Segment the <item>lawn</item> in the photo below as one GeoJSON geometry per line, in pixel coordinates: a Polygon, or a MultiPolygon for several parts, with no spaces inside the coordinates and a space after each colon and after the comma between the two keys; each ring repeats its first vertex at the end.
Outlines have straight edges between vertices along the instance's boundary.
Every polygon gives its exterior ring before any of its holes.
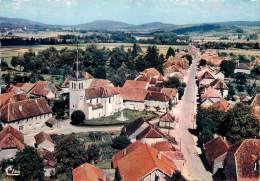
{"type": "Polygon", "coordinates": [[[138,118],[141,117],[147,118],[151,117],[156,116],[156,114],[152,112],[146,111],[138,111],[126,109],[124,111],[118,112],[113,115],[107,117],[103,117],[95,119],[90,120],[86,120],[83,125],[86,126],[97,126],[114,125],[123,125],[133,121],[138,118]]]}

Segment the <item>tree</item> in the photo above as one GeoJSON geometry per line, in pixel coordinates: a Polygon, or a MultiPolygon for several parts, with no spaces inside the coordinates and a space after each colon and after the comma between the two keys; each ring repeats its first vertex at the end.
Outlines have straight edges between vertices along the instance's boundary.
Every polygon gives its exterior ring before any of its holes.
{"type": "Polygon", "coordinates": [[[62,118],[63,115],[64,117],[65,112],[65,108],[66,104],[64,100],[62,99],[54,101],[52,110],[54,111],[52,112],[56,114],[56,118],[58,119],[62,118]]]}
{"type": "Polygon", "coordinates": [[[127,138],[129,137],[123,136],[117,136],[119,137],[115,137],[112,142],[112,145],[111,145],[113,148],[121,150],[127,147],[127,146],[131,144],[131,141],[127,138]]]}
{"type": "Polygon", "coordinates": [[[185,88],[181,86],[182,87],[178,87],[178,97],[179,95],[178,99],[181,100],[181,99],[184,94],[185,88]]]}
{"type": "Polygon", "coordinates": [[[188,54],[184,57],[186,57],[189,63],[189,67],[192,63],[192,59],[193,60],[192,56],[189,54],[188,54]]]}
{"type": "Polygon", "coordinates": [[[204,143],[212,139],[214,134],[219,132],[219,129],[223,119],[223,117],[225,114],[225,112],[221,111],[211,108],[207,109],[199,109],[197,115],[197,130],[199,131],[201,140],[204,143]]]}
{"type": "Polygon", "coordinates": [[[228,86],[229,88],[227,99],[232,100],[234,100],[234,95],[236,95],[236,93],[234,87],[231,85],[228,86]]]}
{"type": "Polygon", "coordinates": [[[199,65],[199,66],[203,66],[207,65],[207,61],[205,59],[201,59],[199,65]]]}
{"type": "Polygon", "coordinates": [[[85,113],[84,112],[80,110],[78,110],[74,111],[71,115],[71,122],[72,120],[71,124],[76,125],[78,125],[84,122],[85,120],[85,113]]]}
{"type": "Polygon", "coordinates": [[[132,57],[133,59],[137,57],[139,54],[140,52],[141,54],[142,50],[139,44],[134,43],[132,50],[132,57]]]}
{"type": "Polygon", "coordinates": [[[99,149],[98,145],[94,144],[90,145],[89,144],[87,151],[87,158],[89,163],[96,162],[100,157],[100,147],[99,149]]]}
{"type": "Polygon", "coordinates": [[[228,140],[233,143],[240,141],[244,139],[253,138],[259,138],[260,125],[258,124],[258,120],[251,114],[250,107],[245,105],[241,103],[237,103],[234,107],[228,111],[224,117],[223,121],[221,125],[221,129],[220,129],[222,134],[227,137],[228,140]]]}
{"type": "Polygon", "coordinates": [[[163,64],[164,62],[159,59],[159,54],[158,50],[156,46],[148,46],[146,54],[144,60],[145,58],[146,63],[148,67],[153,67],[155,68],[162,73],[163,71],[163,64]]]}
{"type": "Polygon", "coordinates": [[[169,179],[168,177],[167,181],[187,181],[181,173],[180,171],[175,171],[177,172],[173,173],[173,174],[169,179]]]}
{"type": "Polygon", "coordinates": [[[174,77],[169,77],[168,81],[164,83],[165,88],[166,87],[173,88],[177,88],[181,86],[181,82],[180,81],[177,77],[173,76],[174,77]]]}
{"type": "Polygon", "coordinates": [[[13,161],[13,164],[14,168],[20,171],[20,175],[17,178],[20,180],[43,180],[44,174],[44,167],[42,158],[38,155],[37,151],[32,147],[27,146],[23,149],[24,150],[17,153],[13,161]]]}
{"type": "Polygon", "coordinates": [[[234,74],[234,76],[236,83],[244,85],[246,84],[247,80],[246,74],[241,72],[237,72],[239,73],[234,74]]]}
{"type": "Polygon", "coordinates": [[[54,154],[57,161],[57,173],[71,173],[72,169],[75,168],[84,163],[87,162],[87,153],[83,144],[79,142],[76,138],[74,134],[72,134],[68,136],[65,136],[59,140],[58,140],[56,146],[55,144],[54,154]]]}
{"type": "Polygon", "coordinates": [[[173,56],[175,56],[175,52],[173,48],[171,47],[169,47],[166,54],[166,59],[167,59],[171,56],[175,57],[173,56]]]}
{"type": "Polygon", "coordinates": [[[230,60],[223,60],[220,65],[220,71],[222,71],[226,77],[229,77],[234,73],[235,67],[236,66],[234,61],[230,60]]]}

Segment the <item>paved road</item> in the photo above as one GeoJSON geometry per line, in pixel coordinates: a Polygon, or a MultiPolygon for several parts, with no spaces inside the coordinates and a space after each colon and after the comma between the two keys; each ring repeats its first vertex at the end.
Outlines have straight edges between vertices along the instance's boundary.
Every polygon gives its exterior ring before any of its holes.
{"type": "Polygon", "coordinates": [[[199,149],[196,145],[196,138],[187,129],[194,128],[195,124],[194,119],[194,115],[196,108],[196,93],[197,91],[195,78],[196,70],[196,63],[194,62],[191,66],[187,76],[187,85],[185,93],[182,100],[179,105],[178,112],[176,112],[176,116],[177,116],[179,120],[179,124],[178,128],[174,131],[172,133],[180,144],[181,151],[182,151],[186,160],[186,166],[189,172],[188,175],[188,179],[192,180],[203,181],[211,181],[212,179],[210,172],[206,171],[202,162],[198,154],[199,149]]]}
{"type": "MultiPolygon", "coordinates": [[[[122,128],[122,126],[103,126],[83,127],[79,127],[71,125],[69,120],[65,121],[57,128],[52,129],[48,128],[47,128],[43,131],[49,134],[69,134],[74,133],[89,132],[97,131],[116,132],[120,132],[120,131],[122,128]]],[[[40,132],[33,132],[24,135],[25,141],[26,144],[29,145],[33,146],[35,142],[34,136],[40,132]]]]}

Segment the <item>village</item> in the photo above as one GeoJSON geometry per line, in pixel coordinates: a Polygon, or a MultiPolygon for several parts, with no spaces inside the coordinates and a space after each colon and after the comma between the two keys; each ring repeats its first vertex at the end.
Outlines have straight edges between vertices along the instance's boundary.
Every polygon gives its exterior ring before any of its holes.
{"type": "MultiPolygon", "coordinates": [[[[0,96],[0,119],[3,127],[0,133],[0,155],[2,171],[11,159],[16,165],[22,157],[22,152],[32,152],[39,155],[44,171],[44,177],[50,180],[58,180],[61,176],[66,180],[80,181],[97,180],[101,181],[118,180],[130,181],[141,180],[168,180],[172,178],[179,180],[212,180],[216,177],[235,181],[246,180],[255,181],[259,179],[260,148],[259,131],[260,109],[260,93],[254,90],[255,83],[247,79],[255,67],[259,66],[260,58],[255,58],[250,64],[240,62],[239,58],[234,61],[232,55],[224,55],[215,50],[209,49],[201,50],[190,44],[187,49],[173,52],[170,47],[164,56],[162,72],[154,67],[147,68],[140,72],[132,79],[127,80],[120,86],[115,86],[110,80],[97,78],[84,70],[84,66],[77,53],[73,60],[73,69],[72,74],[67,76],[61,86],[57,86],[53,81],[39,80],[35,82],[17,82],[8,84],[0,96]]],[[[16,177],[2,174],[4,179],[11,179],[16,177]]]]}

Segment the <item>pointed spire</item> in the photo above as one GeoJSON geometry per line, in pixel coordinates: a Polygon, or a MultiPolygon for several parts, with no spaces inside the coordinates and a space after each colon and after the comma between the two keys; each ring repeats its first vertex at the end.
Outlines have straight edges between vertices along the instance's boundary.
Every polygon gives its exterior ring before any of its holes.
{"type": "Polygon", "coordinates": [[[79,76],[79,65],[78,52],[79,54],[78,49],[78,38],[76,34],[77,51],[76,60],[76,80],[78,80],[79,76]]]}

